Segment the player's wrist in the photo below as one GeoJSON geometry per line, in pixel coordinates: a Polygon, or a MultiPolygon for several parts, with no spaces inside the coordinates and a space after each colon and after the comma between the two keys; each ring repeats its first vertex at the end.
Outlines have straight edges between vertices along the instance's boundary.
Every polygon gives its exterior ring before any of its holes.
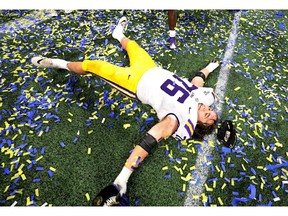
{"type": "Polygon", "coordinates": [[[132,171],[128,168],[125,166],[124,166],[121,171],[117,177],[114,182],[123,182],[127,183],[129,178],[133,171],[132,171]]]}

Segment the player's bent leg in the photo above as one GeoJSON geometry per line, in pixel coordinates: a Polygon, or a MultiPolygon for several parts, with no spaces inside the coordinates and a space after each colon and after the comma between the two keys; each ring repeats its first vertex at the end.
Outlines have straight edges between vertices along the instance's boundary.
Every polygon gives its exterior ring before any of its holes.
{"type": "Polygon", "coordinates": [[[154,61],[148,53],[135,42],[137,41],[131,40],[127,43],[126,51],[127,50],[128,55],[130,63],[131,68],[132,67],[136,65],[139,65],[145,71],[149,70],[149,69],[157,67],[156,63],[154,61]]]}

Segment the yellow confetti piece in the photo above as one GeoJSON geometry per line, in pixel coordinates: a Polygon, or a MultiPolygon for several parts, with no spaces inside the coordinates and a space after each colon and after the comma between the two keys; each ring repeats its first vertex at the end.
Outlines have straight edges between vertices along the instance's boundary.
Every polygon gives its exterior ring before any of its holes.
{"type": "Polygon", "coordinates": [[[223,178],[224,174],[223,170],[221,170],[220,173],[220,177],[223,178]]]}
{"type": "Polygon", "coordinates": [[[87,201],[90,201],[90,197],[89,193],[87,193],[85,194],[87,201]]]}
{"type": "Polygon", "coordinates": [[[9,184],[8,186],[6,186],[5,190],[4,188],[4,193],[7,192],[10,186],[9,184]]]}
{"type": "Polygon", "coordinates": [[[25,174],[22,174],[21,176],[22,180],[26,180],[26,178],[25,174]]]}
{"type": "Polygon", "coordinates": [[[26,206],[28,206],[34,203],[33,202],[33,201],[30,200],[30,197],[27,197],[26,200],[26,206]]]}
{"type": "Polygon", "coordinates": [[[186,184],[183,184],[182,187],[182,191],[185,192],[186,190],[186,184]]]}
{"type": "Polygon", "coordinates": [[[272,163],[273,159],[272,161],[272,154],[270,154],[269,157],[266,157],[267,160],[272,163]]]}
{"type": "Polygon", "coordinates": [[[15,195],[11,195],[13,196],[9,196],[5,199],[7,200],[10,200],[15,198],[15,195]]]}
{"type": "Polygon", "coordinates": [[[38,135],[40,138],[42,136],[43,132],[42,130],[41,130],[38,135]]]}
{"type": "Polygon", "coordinates": [[[168,170],[168,166],[166,166],[161,169],[163,170],[168,170]]]}
{"type": "Polygon", "coordinates": [[[218,201],[220,205],[224,205],[223,204],[221,197],[218,197],[218,201]]]}
{"type": "Polygon", "coordinates": [[[54,172],[56,171],[56,169],[52,167],[49,168],[49,169],[54,172]]]}
{"type": "Polygon", "coordinates": [[[35,189],[35,194],[38,198],[39,196],[39,189],[37,189],[39,188],[35,189]]]}
{"type": "Polygon", "coordinates": [[[208,186],[209,185],[205,184],[206,191],[210,192],[214,190],[213,189],[208,187],[208,186]]]}
{"type": "Polygon", "coordinates": [[[88,154],[90,155],[91,153],[91,148],[89,146],[87,153],[88,154]]]}
{"type": "Polygon", "coordinates": [[[228,184],[224,183],[223,184],[221,188],[223,190],[226,186],[228,184]]]}
{"type": "MultiPolygon", "coordinates": [[[[43,157],[43,155],[42,155],[35,160],[38,161],[42,159],[43,157]]],[[[31,162],[30,161],[30,163],[31,163],[31,162]]]]}
{"type": "Polygon", "coordinates": [[[191,166],[190,169],[191,170],[195,170],[196,167],[195,166],[191,166]]]}
{"type": "Polygon", "coordinates": [[[231,157],[228,157],[227,162],[228,163],[232,162],[231,161],[231,157]]]}
{"type": "Polygon", "coordinates": [[[126,129],[130,127],[132,125],[128,124],[124,124],[123,127],[126,129]]]}
{"type": "Polygon", "coordinates": [[[235,183],[234,179],[231,179],[231,186],[234,186],[235,184],[235,183]]]}
{"type": "Polygon", "coordinates": [[[239,86],[235,88],[234,91],[237,91],[241,89],[241,86],[240,88],[239,86]]]}
{"type": "Polygon", "coordinates": [[[206,196],[203,192],[202,197],[202,202],[205,203],[208,201],[208,196],[206,196]]]}

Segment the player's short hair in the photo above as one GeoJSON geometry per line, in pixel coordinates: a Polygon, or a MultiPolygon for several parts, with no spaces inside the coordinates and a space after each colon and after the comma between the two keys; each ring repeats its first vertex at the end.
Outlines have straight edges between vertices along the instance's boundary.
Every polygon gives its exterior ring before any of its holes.
{"type": "Polygon", "coordinates": [[[197,122],[194,132],[192,136],[192,139],[200,141],[203,141],[205,136],[210,134],[217,128],[218,116],[217,117],[217,118],[212,125],[210,125],[203,123],[199,121],[197,122]]]}

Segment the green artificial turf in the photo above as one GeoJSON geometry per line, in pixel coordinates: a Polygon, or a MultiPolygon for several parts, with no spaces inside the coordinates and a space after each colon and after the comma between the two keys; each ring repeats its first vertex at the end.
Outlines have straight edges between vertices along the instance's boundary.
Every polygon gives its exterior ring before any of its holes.
{"type": "MultiPolygon", "coordinates": [[[[91,206],[93,198],[101,189],[114,181],[137,142],[158,120],[154,111],[148,106],[123,96],[95,76],[80,76],[64,70],[35,68],[30,62],[31,56],[40,55],[74,61],[81,61],[87,58],[94,59],[102,59],[121,66],[129,64],[126,53],[121,48],[118,42],[110,36],[116,22],[123,14],[123,10],[78,10],[68,14],[58,10],[58,16],[46,20],[40,24],[22,29],[11,35],[8,31],[1,34],[1,47],[2,51],[1,64],[0,102],[1,106],[1,155],[0,206],[11,206],[16,200],[18,206],[40,206],[46,203],[51,206],[91,206]]],[[[249,201],[237,204],[251,206],[268,204],[272,200],[272,205],[286,206],[287,186],[280,183],[287,178],[287,170],[279,168],[277,174],[256,167],[275,163],[276,158],[287,161],[287,148],[284,143],[287,139],[287,55],[287,34],[282,36],[269,35],[259,38],[256,33],[262,30],[264,26],[272,26],[278,29],[279,23],[286,23],[284,31],[274,30],[279,33],[287,33],[287,12],[283,10],[284,17],[276,16],[274,11],[247,11],[240,21],[238,37],[225,96],[225,104],[221,117],[233,120],[239,132],[236,149],[242,150],[224,154],[216,142],[211,163],[215,171],[209,173],[207,185],[213,191],[208,191],[204,188],[203,194],[210,197],[210,202],[204,205],[218,205],[232,206],[234,197],[249,197],[251,191],[246,189],[252,184],[256,186],[257,196],[249,201]],[[267,128],[255,134],[255,123],[260,123],[267,128]],[[281,199],[274,203],[272,191],[275,191],[281,199]],[[274,149],[275,137],[282,146],[274,149]],[[259,22],[252,28],[246,21],[259,22]],[[261,190],[261,178],[268,181],[261,190]],[[258,86],[263,82],[267,85],[266,89],[258,86]],[[230,184],[233,178],[238,178],[234,185],[230,184]],[[281,96],[280,105],[274,98],[281,96]],[[248,67],[246,59],[254,63],[248,67]],[[217,178],[216,187],[211,180],[217,178]],[[226,171],[222,173],[223,168],[221,164],[226,166],[226,171]],[[251,115],[243,117],[242,112],[251,115]],[[263,142],[265,153],[261,151],[263,142]],[[263,103],[259,96],[268,102],[263,103]],[[234,168],[228,168],[233,162],[234,168]],[[251,168],[258,172],[256,176],[251,168]],[[268,65],[275,70],[267,69],[268,65]],[[274,50],[265,53],[270,48],[274,50]],[[272,109],[268,105],[275,105],[272,109]],[[258,200],[261,193],[262,200],[258,200]],[[222,189],[224,182],[226,187],[222,189]],[[219,196],[223,203],[219,202],[219,196]]],[[[168,24],[166,10],[126,10],[125,14],[129,20],[127,36],[136,40],[153,58],[157,64],[184,77],[190,77],[208,64],[211,59],[223,59],[234,16],[233,11],[219,10],[179,10],[177,25],[177,50],[170,50],[168,46],[168,24]]],[[[156,151],[148,156],[129,180],[127,194],[132,206],[183,206],[197,157],[201,143],[189,141],[181,143],[172,138],[162,141],[156,151]]],[[[2,12],[3,22],[13,21],[35,11],[12,12],[2,12]]],[[[219,68],[209,76],[206,84],[215,88],[219,75],[219,68]]],[[[204,196],[198,199],[202,203],[204,196]]]]}

